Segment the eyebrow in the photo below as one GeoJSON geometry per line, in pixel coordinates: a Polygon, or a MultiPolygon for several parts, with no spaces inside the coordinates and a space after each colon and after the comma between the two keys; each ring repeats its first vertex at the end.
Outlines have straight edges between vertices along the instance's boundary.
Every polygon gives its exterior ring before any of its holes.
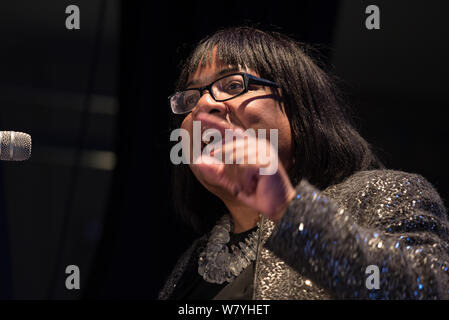
{"type": "MultiPolygon", "coordinates": [[[[237,66],[232,66],[220,70],[220,71],[215,74],[215,77],[219,77],[228,73],[233,72],[241,71],[241,69],[237,66]]],[[[192,80],[194,81],[189,81],[186,86],[186,88],[193,85],[197,85],[202,81],[198,80],[192,80]]]]}

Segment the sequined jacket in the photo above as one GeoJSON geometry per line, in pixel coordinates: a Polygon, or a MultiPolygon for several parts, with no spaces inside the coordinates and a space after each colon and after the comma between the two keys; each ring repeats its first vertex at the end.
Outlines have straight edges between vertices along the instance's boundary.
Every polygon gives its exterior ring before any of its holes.
{"type": "MultiPolygon", "coordinates": [[[[263,219],[259,232],[259,241],[254,278],[253,300],[266,299],[449,299],[449,226],[447,214],[441,199],[429,182],[419,175],[389,170],[374,170],[357,172],[341,183],[320,191],[304,180],[296,187],[297,196],[290,204],[280,221],[275,225],[267,219],[263,219]]],[[[181,257],[159,295],[160,299],[169,299],[201,237],[181,257]]]]}

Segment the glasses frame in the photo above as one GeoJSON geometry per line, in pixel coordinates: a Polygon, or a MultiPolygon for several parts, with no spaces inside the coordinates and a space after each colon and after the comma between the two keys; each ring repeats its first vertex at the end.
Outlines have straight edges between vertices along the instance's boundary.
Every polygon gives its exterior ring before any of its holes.
{"type": "Polygon", "coordinates": [[[252,75],[247,73],[241,72],[229,74],[215,80],[211,83],[203,87],[197,88],[190,88],[180,91],[176,92],[168,97],[169,104],[171,109],[173,113],[178,114],[185,114],[191,112],[193,109],[183,112],[175,112],[171,104],[171,98],[177,94],[183,92],[193,90],[199,91],[201,98],[203,90],[207,90],[213,99],[218,102],[222,102],[230,100],[242,95],[249,91],[249,85],[252,84],[278,88],[280,87],[274,82],[261,78],[252,75]],[[244,82],[244,88],[242,92],[232,97],[224,99],[217,99],[214,95],[212,90],[212,86],[217,82],[223,79],[235,75],[242,75],[244,82]]]}

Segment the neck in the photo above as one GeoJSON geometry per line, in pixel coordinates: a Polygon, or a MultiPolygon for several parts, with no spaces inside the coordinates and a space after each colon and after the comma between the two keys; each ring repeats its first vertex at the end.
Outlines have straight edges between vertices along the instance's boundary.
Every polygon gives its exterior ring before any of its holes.
{"type": "Polygon", "coordinates": [[[233,233],[241,233],[251,229],[256,226],[259,219],[259,213],[253,209],[252,209],[233,199],[222,199],[229,211],[233,219],[234,227],[233,233]]]}

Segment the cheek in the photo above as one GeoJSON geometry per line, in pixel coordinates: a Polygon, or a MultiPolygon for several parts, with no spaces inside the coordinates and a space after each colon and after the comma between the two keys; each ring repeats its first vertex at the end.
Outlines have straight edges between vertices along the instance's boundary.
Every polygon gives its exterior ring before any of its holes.
{"type": "Polygon", "coordinates": [[[241,126],[245,129],[254,128],[252,129],[266,128],[271,122],[269,118],[265,113],[265,115],[261,112],[261,108],[256,105],[249,104],[242,110],[235,112],[236,120],[237,120],[235,124],[241,126]]]}
{"type": "Polygon", "coordinates": [[[189,141],[188,141],[186,146],[184,147],[188,148],[189,154],[190,154],[190,158],[189,163],[191,164],[193,161],[193,120],[191,114],[185,117],[185,118],[182,122],[180,128],[187,131],[189,141]]]}
{"type": "Polygon", "coordinates": [[[259,100],[255,100],[249,103],[242,111],[238,116],[245,128],[264,129],[281,129],[278,131],[282,131],[282,127],[289,124],[288,120],[281,110],[279,105],[271,101],[269,102],[265,99],[261,99],[259,100]]]}
{"type": "Polygon", "coordinates": [[[192,146],[193,140],[192,141],[193,133],[193,120],[191,114],[189,114],[183,121],[181,124],[181,129],[186,130],[188,133],[189,138],[190,142],[190,150],[192,150],[192,146]]]}
{"type": "MultiPolygon", "coordinates": [[[[249,108],[244,111],[248,112],[244,115],[245,123],[250,127],[255,128],[274,129],[278,129],[278,148],[279,156],[283,164],[287,168],[289,168],[291,164],[291,160],[293,153],[293,146],[290,122],[286,114],[282,112],[281,106],[276,103],[271,103],[273,104],[254,105],[254,108],[249,108]]],[[[269,132],[267,132],[267,136],[269,136],[269,132]]]]}
{"type": "Polygon", "coordinates": [[[181,124],[181,128],[186,130],[190,133],[192,132],[192,128],[193,126],[192,117],[190,113],[189,115],[185,117],[181,124]]]}
{"type": "Polygon", "coordinates": [[[283,114],[279,116],[282,120],[279,127],[280,128],[279,133],[279,155],[286,169],[290,168],[293,155],[293,142],[291,128],[290,123],[286,115],[283,114]]]}

